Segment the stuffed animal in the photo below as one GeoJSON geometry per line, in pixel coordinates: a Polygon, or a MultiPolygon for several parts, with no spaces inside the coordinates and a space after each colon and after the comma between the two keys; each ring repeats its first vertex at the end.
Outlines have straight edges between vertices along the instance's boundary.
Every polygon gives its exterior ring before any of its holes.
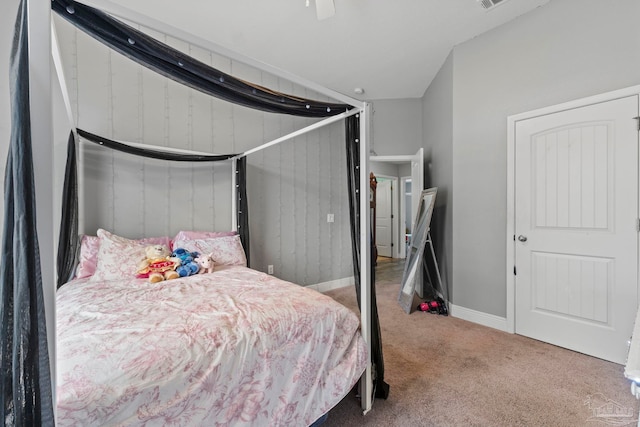
{"type": "Polygon", "coordinates": [[[179,275],[175,270],[181,264],[179,259],[170,257],[171,253],[169,249],[164,245],[150,245],[145,248],[145,254],[146,258],[139,262],[137,276],[139,278],[148,278],[151,283],[154,283],[179,277],[179,275]]]}
{"type": "Polygon", "coordinates": [[[198,264],[193,260],[198,256],[198,252],[190,252],[182,248],[176,248],[171,255],[171,256],[180,260],[180,265],[176,269],[176,271],[180,277],[186,277],[198,273],[200,268],[198,264]]]}
{"type": "Polygon", "coordinates": [[[209,253],[211,254],[203,255],[205,254],[198,256],[195,260],[195,261],[199,266],[200,268],[199,273],[212,273],[214,269],[213,253],[209,253]]]}

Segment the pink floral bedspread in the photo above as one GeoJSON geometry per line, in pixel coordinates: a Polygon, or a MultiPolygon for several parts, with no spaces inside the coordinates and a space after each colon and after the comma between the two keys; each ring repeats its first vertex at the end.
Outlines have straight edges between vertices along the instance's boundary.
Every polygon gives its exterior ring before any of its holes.
{"type": "Polygon", "coordinates": [[[222,267],[214,272],[153,284],[141,279],[101,282],[80,279],[66,284],[57,292],[57,419],[60,426],[119,425],[148,426],[308,426],[337,404],[350,390],[362,374],[366,363],[366,348],[359,329],[359,320],[354,313],[325,295],[244,267],[222,267]]]}

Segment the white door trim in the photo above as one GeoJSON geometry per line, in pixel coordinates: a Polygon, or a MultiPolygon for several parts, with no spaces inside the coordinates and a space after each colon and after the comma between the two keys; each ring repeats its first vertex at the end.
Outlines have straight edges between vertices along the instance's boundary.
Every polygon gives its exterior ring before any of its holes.
{"type": "Polygon", "coordinates": [[[610,101],[617,99],[640,94],[640,85],[622,89],[575,100],[514,115],[507,116],[507,201],[506,266],[506,320],[507,332],[515,333],[515,279],[514,274],[515,260],[515,151],[516,123],[519,121],[594,104],[610,101]]]}
{"type": "MultiPolygon", "coordinates": [[[[417,163],[420,184],[419,185],[418,196],[424,187],[424,148],[421,147],[414,155],[398,155],[376,156],[370,156],[369,159],[372,162],[384,162],[396,164],[409,163],[411,166],[412,174],[411,176],[413,181],[413,173],[415,169],[413,164],[417,159],[418,165],[417,163]]],[[[404,235],[404,231],[398,234],[403,237],[401,241],[398,237],[398,248],[396,252],[394,252],[394,258],[406,258],[406,253],[404,248],[405,244],[404,235]]],[[[412,222],[415,221],[415,217],[417,213],[417,202],[415,209],[411,206],[412,212],[412,222]]],[[[412,189],[415,189],[415,183],[412,183],[412,189]]],[[[396,180],[396,189],[398,183],[396,180]]],[[[398,213],[395,211],[394,216],[398,213]]],[[[404,192],[404,184],[402,190],[404,192]]],[[[417,196],[415,200],[419,199],[417,196]]]]}
{"type": "Polygon", "coordinates": [[[404,176],[400,178],[400,192],[399,196],[400,200],[400,218],[399,220],[402,225],[401,230],[401,246],[399,249],[399,258],[406,258],[406,236],[407,222],[405,221],[407,208],[405,188],[407,180],[411,180],[411,176],[404,176]]]}

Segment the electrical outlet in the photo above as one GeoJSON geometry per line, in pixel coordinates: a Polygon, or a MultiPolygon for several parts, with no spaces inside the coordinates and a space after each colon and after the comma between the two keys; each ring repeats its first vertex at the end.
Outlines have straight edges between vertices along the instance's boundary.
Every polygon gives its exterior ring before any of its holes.
{"type": "Polygon", "coordinates": [[[329,213],[328,215],[327,213],[327,222],[329,223],[333,223],[334,221],[334,215],[333,213],[329,213]]]}
{"type": "Polygon", "coordinates": [[[274,272],[274,266],[272,265],[268,265],[268,274],[273,274],[274,272]]]}

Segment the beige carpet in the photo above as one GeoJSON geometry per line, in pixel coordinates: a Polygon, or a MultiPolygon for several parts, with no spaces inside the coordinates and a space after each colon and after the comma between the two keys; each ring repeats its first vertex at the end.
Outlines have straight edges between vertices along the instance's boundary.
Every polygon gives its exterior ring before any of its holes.
{"type": "MultiPolygon", "coordinates": [[[[458,319],[420,312],[405,314],[396,302],[399,286],[397,270],[392,274],[381,272],[377,288],[385,366],[385,381],[390,384],[389,400],[376,399],[372,411],[363,417],[358,400],[352,393],[331,411],[324,426],[581,426],[637,425],[639,402],[630,394],[629,383],[623,376],[623,366],[587,356],[524,337],[503,332],[458,319]]],[[[357,307],[353,288],[343,288],[326,293],[357,312],[357,307]]]]}

